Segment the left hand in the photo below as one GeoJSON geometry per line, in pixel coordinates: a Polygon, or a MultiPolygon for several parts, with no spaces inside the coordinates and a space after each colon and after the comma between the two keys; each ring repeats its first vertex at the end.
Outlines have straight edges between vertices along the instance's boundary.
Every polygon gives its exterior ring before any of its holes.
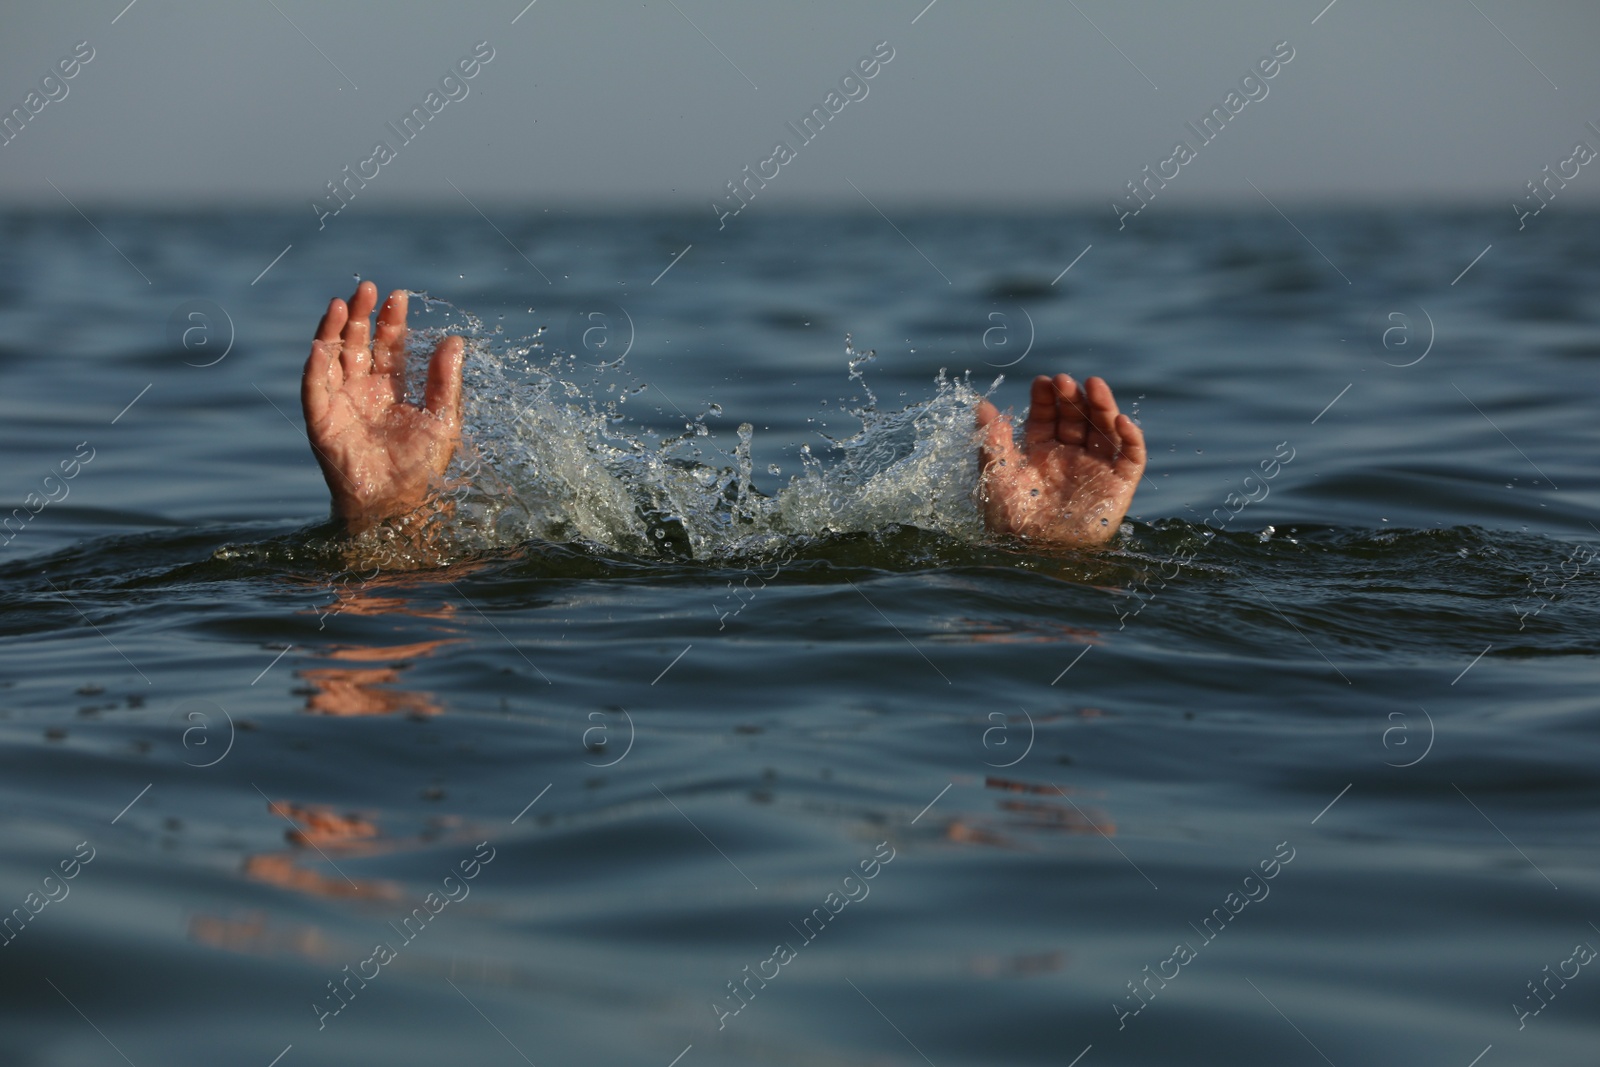
{"type": "Polygon", "coordinates": [[[364,280],[348,303],[334,298],[321,321],[307,361],[302,382],[302,403],[308,435],[332,496],[334,514],[353,534],[402,516],[421,507],[447,468],[461,435],[461,388],[465,344],[458,335],[441,339],[431,357],[423,406],[405,402],[405,382],[407,293],[401,289],[391,293],[378,316],[376,337],[369,346],[370,318],[377,300],[376,285],[364,280]]]}

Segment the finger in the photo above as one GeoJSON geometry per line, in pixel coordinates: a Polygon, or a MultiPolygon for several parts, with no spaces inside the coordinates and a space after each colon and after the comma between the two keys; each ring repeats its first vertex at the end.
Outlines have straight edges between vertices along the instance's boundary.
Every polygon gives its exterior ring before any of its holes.
{"type": "Polygon", "coordinates": [[[444,419],[451,428],[459,425],[462,377],[464,362],[464,342],[460,336],[446,336],[439,342],[430,360],[424,403],[426,411],[444,419]]]}
{"type": "Polygon", "coordinates": [[[407,329],[408,295],[405,290],[395,290],[389,296],[379,313],[373,347],[374,371],[381,374],[393,374],[404,370],[407,329]]]}
{"type": "Polygon", "coordinates": [[[1102,378],[1092,377],[1086,381],[1084,392],[1087,398],[1086,413],[1095,430],[1089,445],[1092,451],[1110,457],[1114,456],[1118,449],[1120,441],[1117,435],[1117,423],[1119,412],[1111,389],[1102,378]]]}
{"type": "Polygon", "coordinates": [[[350,300],[349,315],[343,332],[344,350],[342,356],[346,376],[354,376],[369,372],[371,368],[370,335],[370,317],[377,301],[377,287],[370,281],[362,281],[350,300]]]}
{"type": "Polygon", "coordinates": [[[1058,396],[1055,384],[1048,376],[1041,375],[1034,379],[1031,386],[1030,410],[1024,431],[1025,442],[1030,451],[1055,439],[1058,410],[1057,402],[1058,396]]]}
{"type": "Polygon", "coordinates": [[[339,333],[347,316],[344,301],[335,298],[331,302],[320,323],[303,371],[301,395],[303,412],[308,430],[325,417],[333,394],[342,383],[342,372],[337,359],[340,348],[339,333]]]}
{"type": "Polygon", "coordinates": [[[1055,440],[1063,444],[1082,447],[1093,431],[1085,410],[1085,399],[1082,388],[1068,375],[1059,373],[1053,381],[1057,397],[1058,418],[1054,429],[1055,440]]]}
{"type": "Polygon", "coordinates": [[[301,386],[302,409],[308,432],[325,418],[330,404],[331,390],[329,383],[329,374],[331,359],[330,353],[325,343],[314,343],[304,369],[301,386]]]}
{"type": "Polygon", "coordinates": [[[337,342],[348,316],[348,310],[343,300],[335,298],[330,301],[329,307],[320,321],[315,340],[325,342],[337,342]]]}
{"type": "Polygon", "coordinates": [[[1121,441],[1121,450],[1116,462],[1118,469],[1132,479],[1141,477],[1147,463],[1146,445],[1141,429],[1126,415],[1119,415],[1116,421],[1116,428],[1121,441]]]}
{"type": "Polygon", "coordinates": [[[978,428],[982,429],[988,427],[999,415],[999,410],[994,404],[987,400],[981,400],[975,411],[975,417],[978,428]]]}

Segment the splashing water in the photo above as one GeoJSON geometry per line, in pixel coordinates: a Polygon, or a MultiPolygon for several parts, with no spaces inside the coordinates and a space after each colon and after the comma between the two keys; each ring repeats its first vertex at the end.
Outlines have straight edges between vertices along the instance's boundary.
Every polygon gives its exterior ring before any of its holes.
{"type": "Polygon", "coordinates": [[[630,424],[621,410],[627,399],[650,389],[617,362],[596,365],[546,347],[543,328],[531,338],[511,339],[448,304],[417,293],[425,321],[412,332],[408,378],[411,396],[421,395],[427,356],[446,332],[466,338],[463,445],[447,477],[458,506],[437,519],[439,539],[453,551],[486,551],[532,541],[575,542],[631,553],[712,559],[770,554],[797,540],[908,525],[967,539],[981,538],[984,524],[972,498],[978,478],[973,409],[981,397],[965,379],[951,380],[940,370],[933,398],[898,411],[881,412],[862,370],[877,354],[858,351],[847,334],[845,351],[849,380],[866,394],[862,406],[850,409],[861,428],[847,439],[828,438],[824,458],[801,446],[801,472],[773,497],[762,495],[753,485],[753,427],[741,423],[731,453],[716,446],[704,419],[722,412],[715,404],[684,420],[682,432],[659,436],[630,424]]]}

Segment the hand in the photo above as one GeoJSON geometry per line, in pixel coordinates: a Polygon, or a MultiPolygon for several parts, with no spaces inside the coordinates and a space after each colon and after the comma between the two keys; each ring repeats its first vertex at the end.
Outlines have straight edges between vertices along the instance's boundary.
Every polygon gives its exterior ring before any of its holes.
{"type": "Polygon", "coordinates": [[[425,504],[432,486],[442,477],[460,438],[463,340],[455,335],[442,339],[431,356],[423,407],[405,403],[405,383],[407,294],[399,289],[391,293],[378,317],[376,340],[369,346],[370,318],[378,296],[374,283],[363,281],[349,303],[334,298],[321,321],[307,361],[302,382],[302,402],[308,435],[332,496],[334,516],[357,534],[383,521],[404,516],[425,504]]]}
{"type": "Polygon", "coordinates": [[[1054,377],[1040,376],[1032,383],[1031,406],[1024,434],[1026,455],[1015,444],[1011,422],[989,401],[981,402],[976,413],[978,427],[986,431],[979,448],[982,477],[980,492],[986,523],[991,531],[1065,545],[1100,544],[1115,536],[1147,464],[1143,434],[1128,416],[1120,414],[1109,386],[1099,377],[1090,377],[1082,388],[1067,374],[1054,377]]]}

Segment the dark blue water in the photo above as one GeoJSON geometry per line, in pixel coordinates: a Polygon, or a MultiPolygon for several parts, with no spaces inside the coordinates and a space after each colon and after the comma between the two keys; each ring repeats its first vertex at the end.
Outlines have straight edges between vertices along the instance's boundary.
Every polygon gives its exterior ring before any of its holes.
{"type": "Polygon", "coordinates": [[[1542,1064],[1594,1063],[1600,984],[1585,957],[1600,945],[1597,452],[1600,218],[1570,213],[1518,234],[1495,212],[1295,212],[1299,235],[1275,214],[1165,214],[1119,233],[1100,216],[912,215],[790,215],[752,211],[723,233],[697,216],[580,216],[506,210],[478,215],[347,216],[320,233],[302,216],[90,214],[0,217],[0,357],[6,525],[0,571],[0,907],[14,911],[0,947],[5,1064],[643,1063],[1542,1064]],[[301,431],[297,376],[317,315],[358,276],[438,297],[416,325],[471,333],[468,486],[445,566],[375,572],[326,535],[326,493],[301,431]],[[1149,437],[1152,464],[1119,540],[1100,555],[1046,552],[984,538],[970,502],[969,406],[979,392],[1016,405],[1036,372],[1105,375],[1149,437]]]}

